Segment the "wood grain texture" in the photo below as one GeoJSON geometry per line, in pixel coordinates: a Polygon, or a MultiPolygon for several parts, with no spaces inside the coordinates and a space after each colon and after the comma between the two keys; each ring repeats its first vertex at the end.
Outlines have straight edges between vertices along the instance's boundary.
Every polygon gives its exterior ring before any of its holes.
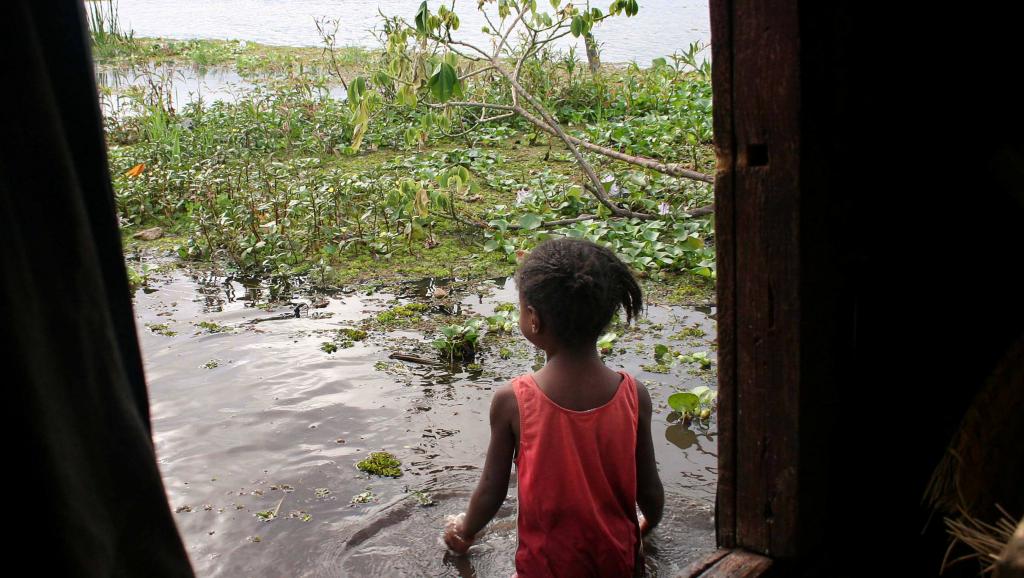
{"type": "Polygon", "coordinates": [[[719,323],[720,438],[718,520],[719,546],[740,546],[766,555],[788,557],[798,553],[798,503],[800,364],[800,193],[800,135],[799,30],[796,3],[768,6],[748,0],[727,0],[711,3],[713,46],[716,149],[719,163],[716,181],[719,323]]]}
{"type": "Polygon", "coordinates": [[[719,447],[718,488],[716,499],[716,521],[717,543],[720,548],[730,548],[736,546],[735,525],[736,484],[735,377],[735,259],[733,182],[735,151],[732,124],[732,61],[731,2],[724,0],[713,0],[710,5],[713,69],[713,118],[714,140],[717,162],[715,182],[716,219],[715,224],[717,272],[718,360],[719,407],[718,413],[719,447]]]}
{"type": "Polygon", "coordinates": [[[712,567],[720,560],[731,552],[731,549],[720,548],[691,563],[676,576],[676,578],[693,578],[701,575],[712,567]]]}

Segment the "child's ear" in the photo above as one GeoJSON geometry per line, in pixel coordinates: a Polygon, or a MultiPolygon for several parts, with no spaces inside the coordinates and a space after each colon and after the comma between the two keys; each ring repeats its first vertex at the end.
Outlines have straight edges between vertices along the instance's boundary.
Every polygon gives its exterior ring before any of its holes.
{"type": "Polygon", "coordinates": [[[530,326],[532,333],[537,334],[541,333],[544,329],[541,317],[533,306],[528,306],[527,309],[530,326]]]}

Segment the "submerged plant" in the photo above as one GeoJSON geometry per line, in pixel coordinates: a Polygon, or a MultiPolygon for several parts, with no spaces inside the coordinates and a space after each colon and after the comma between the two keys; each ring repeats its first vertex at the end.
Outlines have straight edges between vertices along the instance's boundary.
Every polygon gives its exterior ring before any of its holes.
{"type": "Polygon", "coordinates": [[[365,459],[356,464],[357,468],[362,471],[375,475],[390,477],[398,477],[402,476],[401,463],[393,454],[381,451],[372,453],[365,459]]]}

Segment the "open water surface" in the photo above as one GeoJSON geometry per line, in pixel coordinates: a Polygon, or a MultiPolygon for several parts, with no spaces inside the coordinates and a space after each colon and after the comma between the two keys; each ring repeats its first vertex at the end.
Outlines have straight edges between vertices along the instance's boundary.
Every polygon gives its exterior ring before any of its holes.
{"type": "MultiPolygon", "coordinates": [[[[501,279],[483,284],[428,280],[406,285],[395,293],[340,292],[313,296],[274,292],[266,285],[204,272],[179,269],[155,275],[135,296],[136,316],[148,380],[156,450],[169,500],[195,569],[200,576],[509,576],[513,571],[516,499],[515,476],[505,505],[465,559],[448,556],[439,540],[445,516],[463,511],[478,478],[488,441],[488,408],[493,389],[540,363],[536,350],[520,337],[501,342],[513,352],[509,360],[498,357],[499,340],[484,334],[478,370],[450,369],[391,360],[388,355],[397,351],[430,357],[430,338],[415,330],[371,331],[367,339],[329,355],[319,348],[342,327],[357,327],[360,321],[398,303],[421,302],[432,308],[424,314],[445,323],[449,313],[490,315],[498,303],[517,302],[513,281],[501,279]],[[366,475],[354,465],[372,451],[391,451],[402,461],[404,474],[397,480],[366,475]],[[413,491],[427,492],[436,504],[421,506],[413,491]],[[351,503],[356,496],[369,490],[375,497],[367,503],[351,503]],[[448,297],[435,297],[435,286],[443,286],[448,297]]],[[[713,505],[717,471],[716,422],[705,428],[671,423],[664,401],[675,389],[714,382],[711,375],[679,364],[668,374],[648,373],[639,366],[651,362],[654,343],[665,343],[683,352],[709,350],[715,333],[711,309],[651,306],[641,331],[627,331],[606,359],[610,366],[626,369],[648,385],[655,401],[654,432],[657,457],[667,496],[666,517],[649,544],[648,571],[652,576],[668,576],[714,547],[713,505]],[[708,333],[701,339],[671,340],[684,327],[700,327],[708,333]]]]}

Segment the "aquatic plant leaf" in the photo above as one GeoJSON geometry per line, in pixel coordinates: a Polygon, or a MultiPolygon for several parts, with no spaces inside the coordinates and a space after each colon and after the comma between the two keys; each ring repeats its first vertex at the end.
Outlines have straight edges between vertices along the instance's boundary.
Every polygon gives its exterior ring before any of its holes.
{"type": "Polygon", "coordinates": [[[686,414],[686,413],[693,414],[697,411],[700,401],[698,396],[689,392],[678,392],[668,397],[668,405],[675,411],[686,414]]]}
{"type": "Polygon", "coordinates": [[[657,344],[654,351],[655,355],[655,359],[660,361],[663,357],[669,353],[669,349],[666,345],[662,344],[657,344]]]}
{"type": "Polygon", "coordinates": [[[532,230],[541,226],[543,222],[541,217],[532,213],[523,214],[519,219],[519,226],[526,230],[532,230]]]}

